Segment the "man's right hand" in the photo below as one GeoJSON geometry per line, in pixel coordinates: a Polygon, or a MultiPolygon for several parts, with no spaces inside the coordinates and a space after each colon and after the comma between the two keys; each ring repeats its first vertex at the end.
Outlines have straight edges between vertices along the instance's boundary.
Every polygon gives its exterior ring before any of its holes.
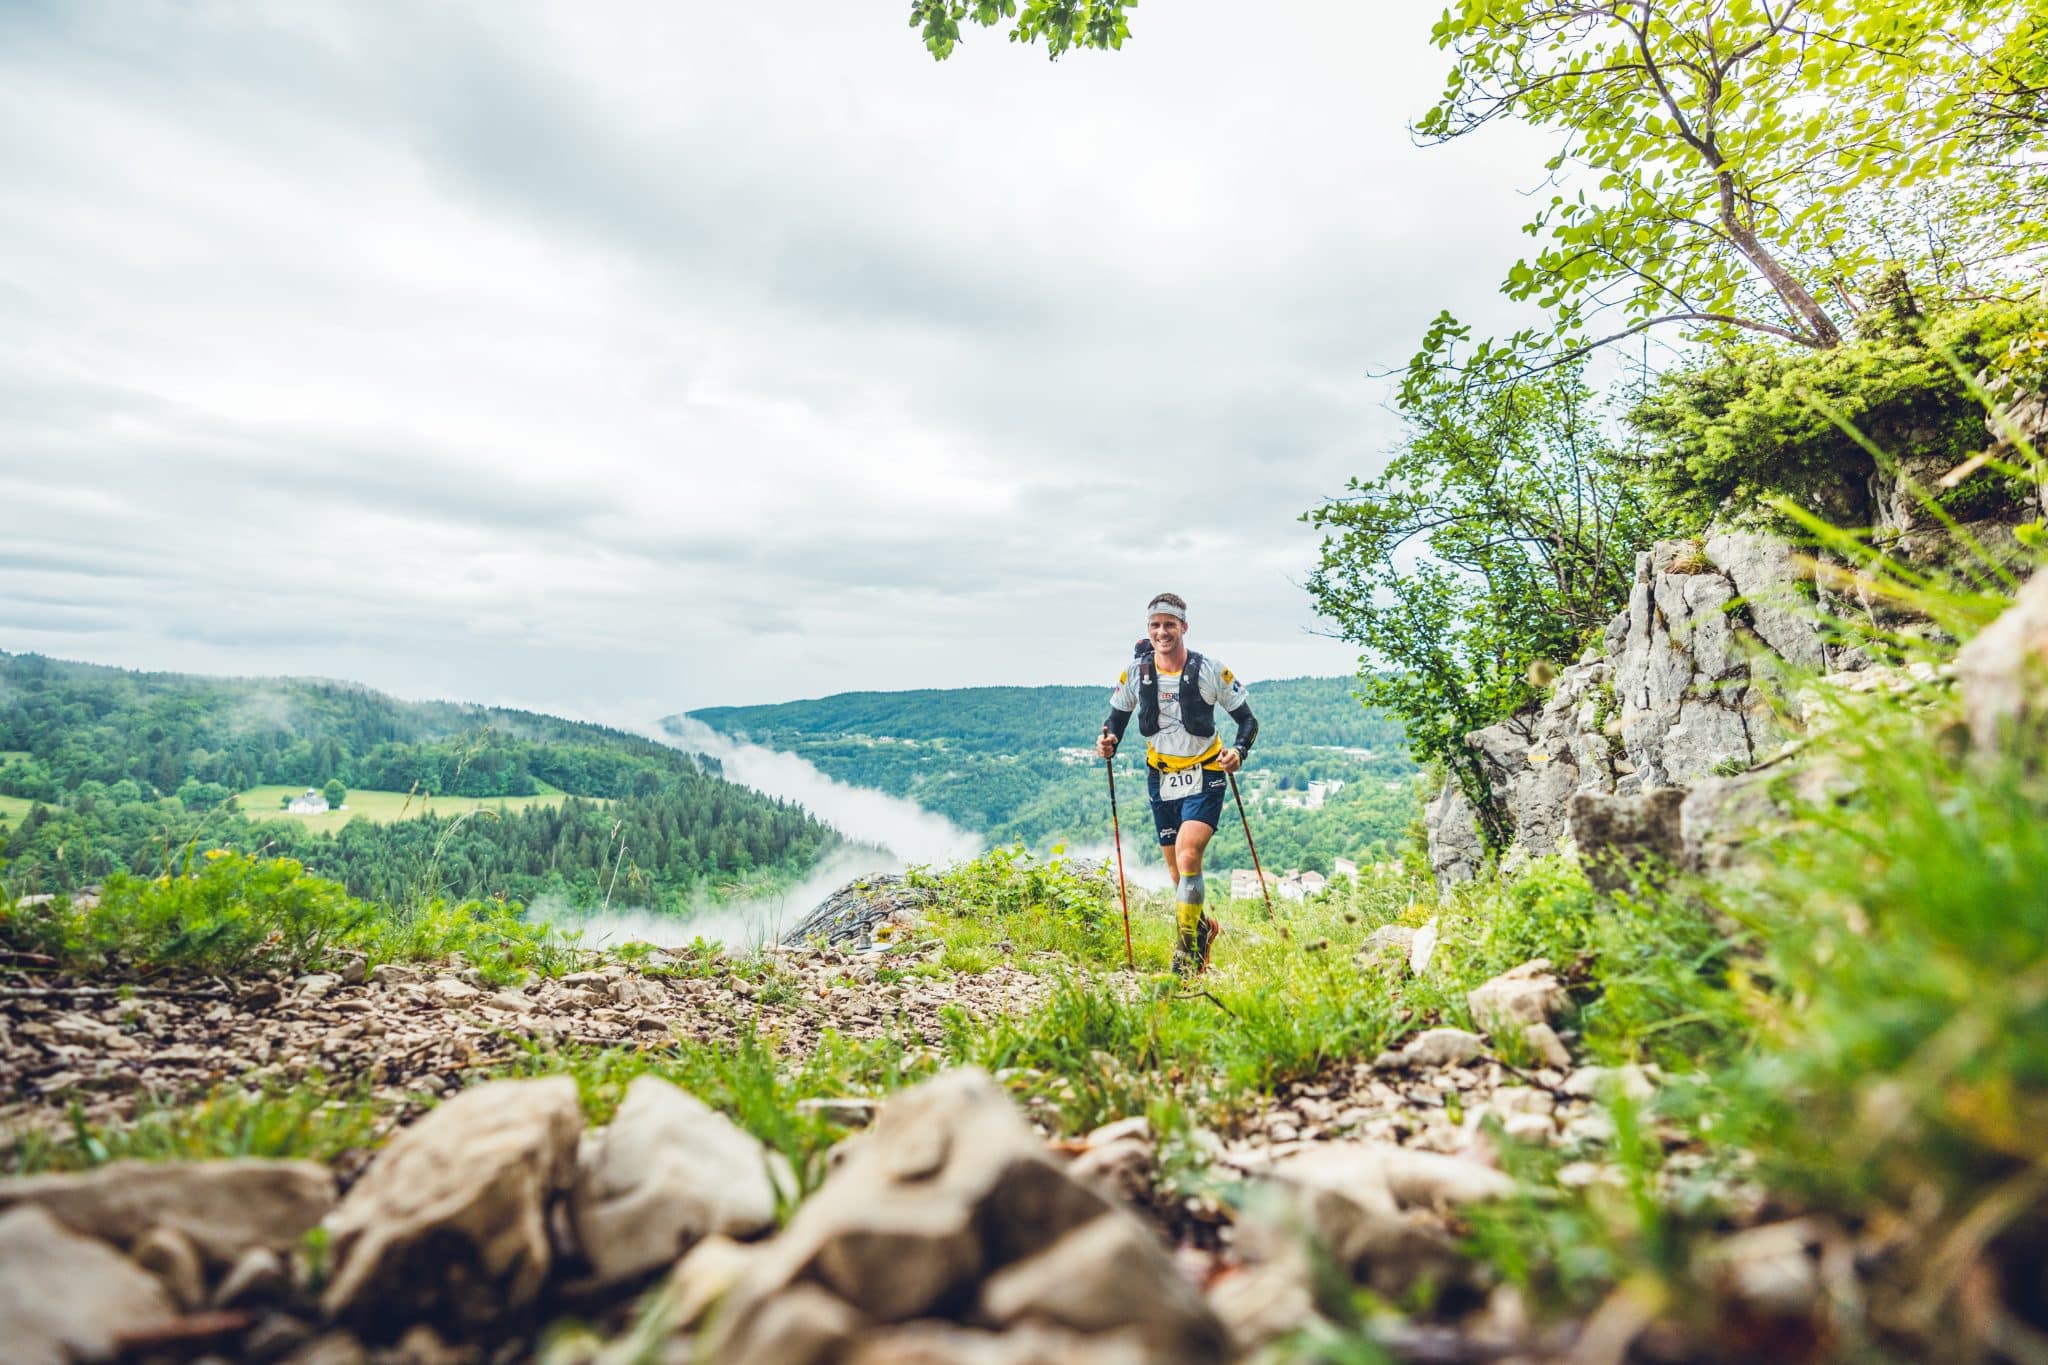
{"type": "Polygon", "coordinates": [[[1118,746],[1118,739],[1105,727],[1098,740],[1097,749],[1098,755],[1106,759],[1112,758],[1118,746]]]}

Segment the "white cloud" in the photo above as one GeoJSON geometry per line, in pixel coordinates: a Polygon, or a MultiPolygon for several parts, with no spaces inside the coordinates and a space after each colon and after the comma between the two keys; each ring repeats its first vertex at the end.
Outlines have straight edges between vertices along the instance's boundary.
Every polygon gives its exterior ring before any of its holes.
{"type": "Polygon", "coordinates": [[[1400,364],[1439,307],[1482,314],[1516,245],[1517,187],[1539,162],[1525,141],[1417,151],[1403,130],[1441,78],[1423,8],[1318,3],[1248,11],[1213,0],[1146,7],[1123,54],[1044,59],[979,33],[946,65],[927,60],[894,3],[736,6],[336,3],[17,7],[0,13],[0,309],[0,645],[137,666],[351,676],[394,691],[611,711],[629,697],[661,711],[864,688],[1098,679],[1120,660],[1145,597],[1170,584],[1195,602],[1195,638],[1252,677],[1348,670],[1349,650],[1305,633],[1314,536],[1295,517],[1380,459],[1392,429],[1373,370],[1400,364]]]}

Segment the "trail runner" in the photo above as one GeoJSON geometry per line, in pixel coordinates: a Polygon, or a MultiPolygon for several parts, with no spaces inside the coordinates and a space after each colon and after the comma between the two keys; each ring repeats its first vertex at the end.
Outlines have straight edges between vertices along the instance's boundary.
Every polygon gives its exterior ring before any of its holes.
{"type": "Polygon", "coordinates": [[[1222,925],[1205,911],[1203,853],[1218,827],[1230,775],[1240,769],[1259,731],[1244,683],[1219,661],[1186,649],[1187,605],[1177,594],[1161,593],[1147,605],[1147,635],[1118,681],[1097,747],[1100,756],[1112,760],[1134,712],[1147,745],[1148,788],[1158,836],[1175,889],[1177,934],[1173,970],[1186,977],[1204,970],[1222,925]],[[1215,712],[1226,711],[1237,726],[1232,747],[1226,748],[1216,730],[1215,712]]]}

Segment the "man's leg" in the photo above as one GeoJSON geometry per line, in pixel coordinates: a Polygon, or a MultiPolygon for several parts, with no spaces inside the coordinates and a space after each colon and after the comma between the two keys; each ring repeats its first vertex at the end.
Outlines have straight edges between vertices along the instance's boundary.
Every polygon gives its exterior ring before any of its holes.
{"type": "Polygon", "coordinates": [[[1215,826],[1199,821],[1184,821],[1179,828],[1169,861],[1177,870],[1176,893],[1176,919],[1180,952],[1189,956],[1197,970],[1201,964],[1202,950],[1201,925],[1204,917],[1205,887],[1203,872],[1203,853],[1215,832],[1215,826]]]}

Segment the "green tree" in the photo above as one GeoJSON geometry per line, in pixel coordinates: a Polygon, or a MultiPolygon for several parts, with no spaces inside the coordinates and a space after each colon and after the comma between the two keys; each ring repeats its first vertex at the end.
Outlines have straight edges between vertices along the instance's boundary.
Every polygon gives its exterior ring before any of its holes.
{"type": "MultiPolygon", "coordinates": [[[[1558,184],[1526,229],[1543,247],[1510,269],[1502,291],[1546,309],[1551,324],[1476,347],[1464,367],[1512,375],[1534,356],[1564,356],[1668,322],[1710,332],[1747,331],[1814,348],[1834,347],[1866,302],[1856,294],[1896,262],[1980,289],[1996,259],[2039,239],[2038,215],[2022,215],[2008,196],[1993,219],[1943,212],[1988,183],[2009,180],[2025,139],[1986,140],[1988,87],[2004,89],[2006,112],[2038,113],[2037,92],[2015,93],[2034,67],[2003,53],[2022,23],[2005,7],[1960,0],[1462,0],[1436,23],[1432,40],[1455,59],[1442,98],[1414,126],[1420,140],[1440,143],[1507,119],[1557,132],[1561,146],[1548,165],[1558,184]]],[[[1445,365],[1468,331],[1447,314],[1432,325],[1410,374],[1445,365]]],[[[1999,127],[2034,126],[2008,117],[1999,127]]]]}
{"type": "Polygon", "coordinates": [[[330,809],[340,809],[346,798],[347,790],[344,784],[338,778],[328,780],[322,789],[322,794],[330,809]]]}
{"type": "Polygon", "coordinates": [[[1137,0],[911,0],[910,26],[919,30],[927,48],[938,61],[949,57],[961,39],[962,22],[992,28],[1007,25],[1010,42],[1032,43],[1043,40],[1053,60],[1071,48],[1118,49],[1130,34],[1125,11],[1136,6],[1137,0]]]}
{"type": "Polygon", "coordinates": [[[1466,734],[1511,714],[1539,696],[1544,662],[1571,659],[1625,602],[1633,580],[1634,552],[1672,527],[1644,496],[1625,452],[1615,448],[1577,366],[1568,366],[1501,388],[1470,390],[1443,376],[1403,400],[1411,431],[1402,449],[1378,479],[1350,481],[1348,493],[1304,514],[1326,537],[1308,586],[1317,610],[1364,651],[1361,696],[1401,718],[1416,758],[1444,762],[1477,807],[1490,839],[1500,839],[1499,814],[1466,734]]]}

